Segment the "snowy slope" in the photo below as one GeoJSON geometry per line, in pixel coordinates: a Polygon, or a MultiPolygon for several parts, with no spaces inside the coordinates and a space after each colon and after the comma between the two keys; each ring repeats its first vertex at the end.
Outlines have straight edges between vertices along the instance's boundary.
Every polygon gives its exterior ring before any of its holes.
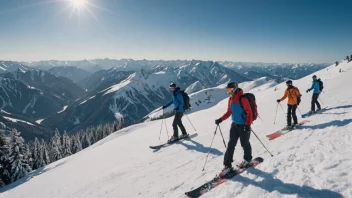
{"type": "MultiPolygon", "coordinates": [[[[49,165],[43,169],[33,172],[30,176],[0,190],[8,190],[0,194],[0,198],[42,198],[51,197],[62,198],[66,197],[85,198],[106,197],[104,198],[129,197],[184,197],[183,193],[202,184],[213,177],[222,167],[223,154],[225,150],[220,134],[216,135],[210,157],[205,172],[201,171],[209,145],[213,136],[215,127],[214,120],[219,117],[225,112],[228,101],[224,100],[212,108],[190,114],[189,117],[197,129],[199,136],[191,140],[182,142],[154,153],[148,146],[157,144],[167,140],[166,132],[162,131],[162,140],[158,140],[161,121],[155,121],[132,126],[113,134],[89,148],[79,153],[49,165]]],[[[254,156],[261,156],[265,159],[264,163],[253,169],[214,189],[203,196],[208,198],[219,197],[229,198],[238,197],[268,197],[272,198],[291,197],[352,197],[351,184],[352,174],[350,170],[352,166],[352,137],[350,132],[352,128],[352,92],[348,91],[351,83],[352,63],[342,63],[337,67],[332,66],[316,73],[325,83],[325,92],[320,99],[329,107],[327,111],[309,118],[310,122],[303,127],[273,141],[267,141],[266,135],[285,125],[285,116],[282,111],[278,111],[277,125],[273,125],[276,107],[276,99],[282,96],[285,88],[284,84],[256,92],[260,114],[263,120],[254,122],[253,129],[268,148],[275,155],[271,158],[253,135],[251,139],[254,156]],[[340,67],[347,72],[339,73],[340,67]]],[[[307,94],[303,91],[310,87],[311,75],[293,82],[301,89],[303,96],[300,111],[308,111],[311,93],[307,94]]],[[[222,131],[227,141],[229,135],[230,119],[221,124],[222,131]]],[[[235,163],[240,162],[243,153],[239,143],[235,155],[235,163]]],[[[193,132],[188,120],[183,118],[185,125],[189,132],[193,132]]],[[[165,120],[170,131],[172,118],[165,120]]]]}

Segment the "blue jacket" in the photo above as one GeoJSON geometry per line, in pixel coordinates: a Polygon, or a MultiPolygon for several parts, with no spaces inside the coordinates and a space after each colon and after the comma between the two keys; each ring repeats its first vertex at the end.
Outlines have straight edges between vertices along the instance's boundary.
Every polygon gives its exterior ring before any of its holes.
{"type": "Polygon", "coordinates": [[[176,112],[184,112],[184,102],[182,94],[179,88],[178,89],[177,87],[175,92],[173,92],[172,100],[169,103],[165,105],[165,107],[169,107],[173,102],[175,109],[177,109],[176,112]]]}
{"type": "Polygon", "coordinates": [[[246,98],[242,98],[242,102],[243,108],[240,103],[240,98],[243,94],[243,90],[239,88],[235,95],[231,96],[228,101],[228,107],[227,111],[221,118],[221,120],[225,120],[232,115],[232,121],[237,124],[240,125],[244,125],[251,126],[252,122],[253,122],[252,117],[252,111],[249,102],[246,98]]]}
{"type": "Polygon", "coordinates": [[[314,80],[312,83],[312,86],[309,90],[309,91],[313,90],[313,93],[318,94],[320,93],[320,88],[319,81],[318,80],[314,80]]]}

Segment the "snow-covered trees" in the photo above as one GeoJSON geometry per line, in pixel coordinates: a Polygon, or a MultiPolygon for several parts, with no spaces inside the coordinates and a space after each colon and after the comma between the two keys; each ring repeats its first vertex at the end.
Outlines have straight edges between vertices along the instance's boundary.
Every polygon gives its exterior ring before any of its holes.
{"type": "Polygon", "coordinates": [[[51,162],[50,158],[50,154],[48,150],[48,147],[45,141],[44,140],[43,138],[41,144],[43,154],[43,158],[45,165],[49,164],[51,162]]]}
{"type": "Polygon", "coordinates": [[[67,134],[65,130],[62,138],[62,156],[65,157],[72,155],[71,148],[71,139],[67,134]]]}
{"type": "Polygon", "coordinates": [[[8,142],[3,131],[1,129],[0,132],[0,187],[1,187],[10,182],[10,177],[8,169],[9,169],[8,150],[8,142]]]}
{"type": "Polygon", "coordinates": [[[43,150],[42,146],[37,138],[36,137],[34,142],[33,149],[33,158],[34,162],[33,165],[33,169],[35,169],[45,166],[46,164],[44,160],[43,150]]]}
{"type": "Polygon", "coordinates": [[[26,159],[26,149],[25,147],[23,138],[21,137],[19,131],[18,133],[16,129],[13,129],[10,136],[9,149],[9,161],[11,165],[10,172],[11,177],[11,181],[13,182],[19,179],[24,176],[29,172],[31,171],[31,168],[28,163],[26,159]]]}
{"type": "Polygon", "coordinates": [[[62,150],[61,137],[59,132],[58,129],[56,129],[55,134],[52,138],[51,141],[51,159],[54,161],[56,161],[62,158],[62,150]]]}
{"type": "Polygon", "coordinates": [[[40,142],[36,137],[33,142],[25,143],[19,132],[18,133],[14,128],[8,137],[5,135],[4,130],[0,130],[0,187],[6,185],[23,177],[33,169],[34,170],[65,157],[69,156],[82,150],[90,146],[96,142],[108,136],[115,131],[121,129],[123,125],[121,124],[115,123],[111,124],[100,125],[96,127],[91,127],[69,135],[65,130],[61,138],[60,132],[56,129],[54,136],[51,138],[50,142],[46,142],[43,138],[40,142]]]}

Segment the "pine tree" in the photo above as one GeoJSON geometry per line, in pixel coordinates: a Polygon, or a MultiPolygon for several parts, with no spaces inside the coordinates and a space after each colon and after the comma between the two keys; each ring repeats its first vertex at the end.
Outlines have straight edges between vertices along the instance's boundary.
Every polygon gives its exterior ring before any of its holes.
{"type": "Polygon", "coordinates": [[[28,144],[26,144],[26,153],[25,157],[26,155],[26,160],[33,171],[33,169],[34,161],[32,155],[31,148],[30,150],[30,145],[28,144]]]}
{"type": "Polygon", "coordinates": [[[33,148],[34,147],[33,151],[34,165],[34,169],[38,169],[39,168],[45,166],[45,163],[43,155],[43,150],[42,146],[37,138],[35,138],[34,144],[33,148]]]}
{"type": "Polygon", "coordinates": [[[26,150],[24,144],[24,140],[16,129],[13,129],[10,136],[9,151],[9,161],[11,165],[10,176],[11,174],[11,182],[13,182],[21,178],[27,174],[31,171],[31,169],[27,161],[26,160],[26,150]]]}
{"type": "Polygon", "coordinates": [[[89,127],[85,132],[82,132],[82,141],[81,139],[82,144],[82,148],[84,149],[90,146],[91,146],[91,135],[89,127]]]}
{"type": "Polygon", "coordinates": [[[50,164],[51,160],[50,159],[50,155],[48,149],[48,147],[45,141],[43,140],[45,139],[42,139],[41,144],[42,151],[43,155],[43,158],[45,165],[50,164]]]}
{"type": "Polygon", "coordinates": [[[81,142],[79,138],[79,134],[76,134],[72,136],[73,143],[72,150],[73,153],[76,153],[82,150],[82,146],[81,142]]]}
{"type": "Polygon", "coordinates": [[[54,161],[56,161],[62,158],[62,150],[61,137],[59,132],[57,128],[55,131],[55,135],[52,137],[51,142],[51,159],[54,161]]]}
{"type": "Polygon", "coordinates": [[[63,138],[62,144],[63,142],[62,146],[63,150],[63,157],[66,157],[72,155],[71,148],[71,140],[69,136],[67,134],[65,130],[63,136],[62,140],[63,138]]]}
{"type": "Polygon", "coordinates": [[[10,183],[10,175],[9,171],[10,167],[8,156],[8,141],[5,135],[3,130],[0,130],[0,187],[1,187],[9,183],[10,183]]]}

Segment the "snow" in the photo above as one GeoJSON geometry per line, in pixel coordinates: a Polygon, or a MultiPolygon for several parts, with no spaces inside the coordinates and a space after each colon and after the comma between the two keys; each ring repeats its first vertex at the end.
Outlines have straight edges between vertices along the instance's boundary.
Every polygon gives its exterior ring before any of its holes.
{"type": "Polygon", "coordinates": [[[87,102],[87,101],[92,99],[96,97],[95,95],[91,97],[90,97],[86,100],[85,100],[78,104],[81,105],[87,102]]]}
{"type": "Polygon", "coordinates": [[[41,124],[42,121],[44,121],[44,119],[40,119],[36,121],[37,124],[41,124]]]}
{"type": "Polygon", "coordinates": [[[1,109],[0,108],[0,112],[3,113],[10,115],[12,114],[8,112],[1,109]]]}
{"type": "MultiPolygon", "coordinates": [[[[214,134],[215,127],[214,120],[223,115],[227,107],[227,98],[214,106],[187,115],[197,130],[198,136],[191,140],[180,142],[174,145],[155,152],[147,147],[166,141],[168,137],[164,128],[159,141],[161,120],[143,123],[120,130],[81,152],[53,163],[40,170],[34,171],[28,176],[0,190],[6,192],[0,193],[0,198],[39,198],[54,197],[58,198],[133,197],[173,198],[178,197],[184,197],[183,193],[199,186],[214,177],[222,167],[223,155],[225,150],[220,133],[216,134],[205,172],[202,169],[207,151],[214,134]]],[[[277,104],[276,100],[283,95],[285,88],[285,83],[255,92],[257,100],[259,113],[263,121],[259,120],[255,121],[252,128],[265,145],[274,154],[273,158],[268,154],[255,136],[251,136],[253,156],[261,156],[266,160],[255,169],[251,169],[229,181],[213,189],[202,197],[207,198],[215,198],[251,197],[268,198],[315,197],[319,198],[352,197],[351,187],[352,145],[352,91],[347,91],[352,81],[352,63],[343,62],[338,67],[332,66],[316,73],[324,82],[324,92],[321,96],[321,100],[328,109],[324,112],[308,118],[310,122],[298,130],[293,131],[273,141],[268,141],[265,136],[286,125],[285,114],[279,109],[275,126],[274,124],[275,112],[277,104]],[[347,72],[340,73],[337,71],[341,68],[347,72]]],[[[304,93],[311,84],[311,75],[293,82],[302,92],[302,102],[299,108],[303,113],[309,110],[311,93],[304,93]]],[[[242,159],[243,152],[239,142],[234,154],[234,164],[239,163],[242,159]]],[[[222,132],[227,142],[229,136],[230,120],[226,120],[221,125],[222,132]]],[[[188,119],[184,117],[183,122],[189,133],[194,133],[188,119]]],[[[170,136],[173,118],[168,118],[166,122],[170,136]]],[[[282,105],[286,108],[284,101],[282,105]]]]}
{"type": "Polygon", "coordinates": [[[61,113],[65,111],[67,109],[68,105],[65,105],[61,111],[60,111],[56,113],[61,113]]]}
{"type": "Polygon", "coordinates": [[[8,117],[4,116],[2,117],[12,122],[20,122],[30,125],[34,126],[35,125],[31,123],[26,121],[21,120],[8,117]]]}

